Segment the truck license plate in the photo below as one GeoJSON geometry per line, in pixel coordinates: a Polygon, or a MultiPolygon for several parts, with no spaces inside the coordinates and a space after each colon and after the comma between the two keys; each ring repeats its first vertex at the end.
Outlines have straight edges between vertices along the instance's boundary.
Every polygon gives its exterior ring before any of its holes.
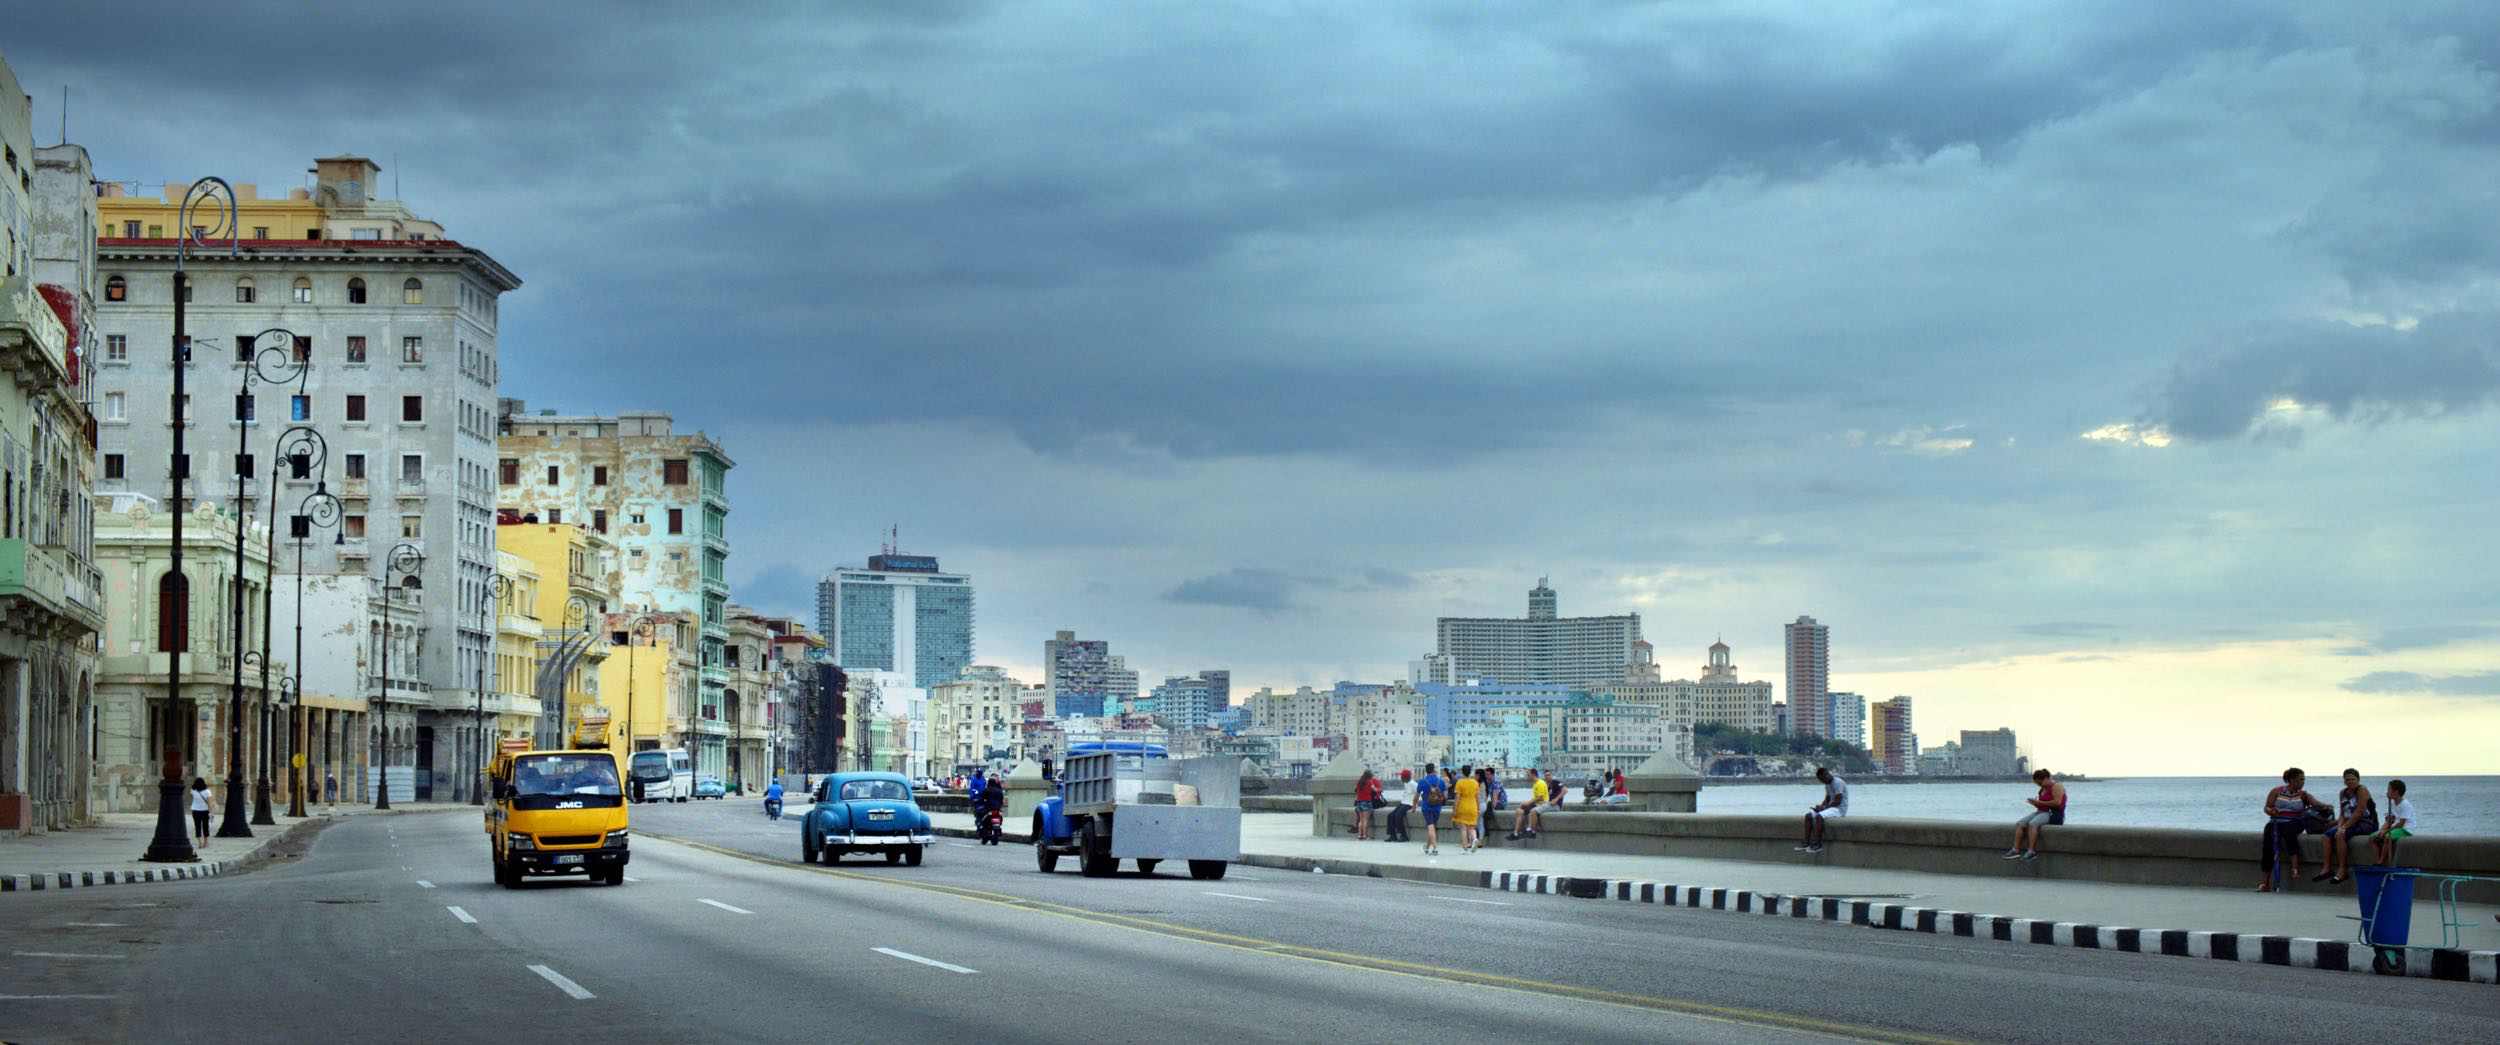
{"type": "Polygon", "coordinates": [[[582,864],[585,858],[582,854],[565,854],[556,856],[555,861],[559,865],[582,864]]]}

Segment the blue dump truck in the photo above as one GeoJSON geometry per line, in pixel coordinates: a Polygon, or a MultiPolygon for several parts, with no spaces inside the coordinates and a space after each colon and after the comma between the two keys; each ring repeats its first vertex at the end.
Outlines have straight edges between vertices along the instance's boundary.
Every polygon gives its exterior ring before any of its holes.
{"type": "Polygon", "coordinates": [[[1186,861],[1192,879],[1219,880],[1239,857],[1241,824],[1239,760],[1222,756],[1173,759],[1161,745],[1113,742],[1071,745],[1053,792],[1033,812],[1032,833],[1040,872],[1053,873],[1061,856],[1076,856],[1084,876],[1099,877],[1115,873],[1121,860],[1133,860],[1139,873],[1150,873],[1165,859],[1186,861]]]}

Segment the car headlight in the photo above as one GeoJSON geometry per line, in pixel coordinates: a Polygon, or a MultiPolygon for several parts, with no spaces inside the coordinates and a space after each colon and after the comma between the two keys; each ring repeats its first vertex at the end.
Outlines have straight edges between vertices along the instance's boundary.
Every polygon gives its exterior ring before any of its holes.
{"type": "Polygon", "coordinates": [[[532,850],[536,848],[533,838],[529,835],[517,833],[507,833],[507,848],[514,850],[532,850]]]}
{"type": "Polygon", "coordinates": [[[604,845],[608,847],[626,847],[629,833],[628,829],[619,829],[606,833],[604,845]]]}

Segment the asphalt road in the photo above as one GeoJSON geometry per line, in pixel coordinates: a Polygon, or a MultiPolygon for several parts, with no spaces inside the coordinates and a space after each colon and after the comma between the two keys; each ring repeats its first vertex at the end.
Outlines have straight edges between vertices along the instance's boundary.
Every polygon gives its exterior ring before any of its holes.
{"type": "Polygon", "coordinates": [[[2488,1040],[2495,1010],[2489,986],[2327,975],[2312,971],[1926,938],[1839,926],[1258,869],[1203,883],[1180,872],[1099,880],[1037,873],[1029,848],[944,840],[918,869],[857,857],[832,870],[799,865],[796,822],[767,823],[751,801],[636,808],[633,879],[618,889],[547,879],[515,892],[491,884],[478,820],[460,813],[353,818],[329,827],[300,861],[204,882],[21,894],[0,902],[0,1041],[303,1040],[378,1035],[427,1041],[524,1040],[577,1033],[624,1041],[852,1040],[1123,1041],[1733,1041],[1826,1038],[2025,1040],[2488,1040]]]}

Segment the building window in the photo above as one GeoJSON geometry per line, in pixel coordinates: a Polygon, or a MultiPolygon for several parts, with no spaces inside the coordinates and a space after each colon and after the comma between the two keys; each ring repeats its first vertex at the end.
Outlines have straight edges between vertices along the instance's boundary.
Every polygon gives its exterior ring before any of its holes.
{"type": "Polygon", "coordinates": [[[422,304],[424,299],[422,283],[418,279],[411,277],[403,282],[403,303],[409,305],[417,305],[422,304]]]}
{"type": "Polygon", "coordinates": [[[550,464],[546,469],[546,485],[555,486],[560,484],[560,466],[550,464]]]}
{"type": "Polygon", "coordinates": [[[126,461],[124,455],[116,453],[104,455],[104,478],[111,480],[119,480],[126,478],[126,461]]]}
{"type": "Polygon", "coordinates": [[[183,575],[169,572],[161,577],[158,587],[158,652],[179,652],[187,646],[188,602],[187,580],[183,575]]]}
{"type": "Polygon", "coordinates": [[[593,485],[603,487],[609,485],[609,469],[605,466],[594,466],[593,485]]]}
{"type": "Polygon", "coordinates": [[[683,533],[683,510],[678,508],[669,508],[668,513],[667,533],[674,535],[683,533]]]}
{"type": "Polygon", "coordinates": [[[136,220],[126,220],[123,224],[124,238],[137,239],[141,234],[141,223],[136,220]]]}
{"type": "Polygon", "coordinates": [[[343,536],[347,539],[362,541],[366,536],[366,516],[361,514],[350,514],[342,517],[343,536]]]}
{"type": "Polygon", "coordinates": [[[366,397],[361,394],[349,394],[346,398],[346,409],[345,420],[351,422],[361,422],[366,420],[366,397]]]}
{"type": "Polygon", "coordinates": [[[256,476],[256,463],[254,455],[248,452],[236,454],[234,460],[234,475],[241,479],[248,479],[256,476]]]}
{"type": "Polygon", "coordinates": [[[237,280],[235,286],[235,302],[240,303],[255,303],[255,289],[253,281],[248,277],[242,277],[237,280]]]}
{"type": "Polygon", "coordinates": [[[310,420],[311,402],[309,395],[296,394],[290,396],[290,421],[301,422],[310,420]]]}
{"type": "Polygon", "coordinates": [[[355,364],[362,364],[367,362],[367,339],[363,336],[348,336],[347,341],[347,362],[355,364]]]}
{"type": "Polygon", "coordinates": [[[603,509],[593,509],[593,528],[595,532],[604,534],[608,532],[608,512],[603,509]]]}
{"type": "Polygon", "coordinates": [[[255,420],[256,407],[255,402],[255,397],[248,393],[242,393],[235,396],[235,420],[246,422],[255,420]]]}
{"type": "MultiPolygon", "coordinates": [[[[423,533],[422,516],[410,514],[401,516],[400,536],[404,539],[422,539],[423,533]]],[[[416,579],[411,576],[410,580],[416,579]]]]}
{"type": "Polygon", "coordinates": [[[516,486],[518,482],[518,471],[519,463],[517,459],[504,458],[499,460],[499,484],[503,486],[516,486]]]}
{"type": "Polygon", "coordinates": [[[308,278],[299,276],[293,282],[292,286],[293,300],[298,303],[310,303],[312,299],[312,284],[308,278]]]}
{"type": "Polygon", "coordinates": [[[558,525],[562,524],[562,513],[561,509],[549,508],[546,514],[546,523],[553,525],[558,525]]]}
{"type": "Polygon", "coordinates": [[[189,460],[189,453],[174,455],[172,462],[173,478],[180,480],[186,480],[190,477],[189,460]]]}
{"type": "Polygon", "coordinates": [[[114,334],[107,335],[106,360],[112,362],[128,362],[128,350],[127,335],[114,334]]]}
{"type": "Polygon", "coordinates": [[[120,421],[125,419],[126,403],[126,394],[121,392],[110,392],[105,395],[104,412],[104,420],[120,421]]]}
{"type": "Polygon", "coordinates": [[[424,418],[423,397],[419,395],[404,395],[402,407],[402,422],[422,422],[424,418]]]}
{"type": "Polygon", "coordinates": [[[304,239],[311,241],[317,241],[322,239],[322,234],[319,228],[307,228],[304,239]]]}
{"type": "Polygon", "coordinates": [[[664,481],[666,485],[679,486],[686,485],[688,481],[688,462],[684,459],[669,459],[664,462],[664,481]]]}
{"type": "Polygon", "coordinates": [[[347,287],[347,299],[349,303],[358,304],[366,303],[367,299],[365,282],[360,278],[350,278],[347,287]]]}
{"type": "Polygon", "coordinates": [[[421,455],[413,454],[404,454],[401,460],[400,483],[404,485],[420,485],[424,482],[423,459],[421,455]]]}
{"type": "Polygon", "coordinates": [[[346,479],[361,480],[366,478],[366,466],[365,455],[361,453],[350,453],[345,456],[344,470],[346,479]]]}
{"type": "Polygon", "coordinates": [[[159,239],[163,238],[163,229],[162,225],[156,224],[149,224],[147,228],[146,238],[155,239],[159,239]]]}
{"type": "Polygon", "coordinates": [[[180,403],[182,421],[188,425],[194,418],[192,408],[192,396],[186,392],[181,398],[180,403]]]}
{"type": "Polygon", "coordinates": [[[423,359],[422,338],[417,336],[407,336],[402,338],[403,346],[403,363],[421,363],[423,359]]]}
{"type": "Polygon", "coordinates": [[[106,300],[116,302],[127,301],[128,285],[125,277],[117,274],[109,277],[105,285],[105,292],[106,300]]]}
{"type": "Polygon", "coordinates": [[[181,301],[187,304],[193,302],[193,286],[187,278],[180,281],[179,296],[181,301]]]}
{"type": "Polygon", "coordinates": [[[255,226],[253,238],[257,240],[265,240],[269,239],[269,228],[265,226],[255,226]]]}

